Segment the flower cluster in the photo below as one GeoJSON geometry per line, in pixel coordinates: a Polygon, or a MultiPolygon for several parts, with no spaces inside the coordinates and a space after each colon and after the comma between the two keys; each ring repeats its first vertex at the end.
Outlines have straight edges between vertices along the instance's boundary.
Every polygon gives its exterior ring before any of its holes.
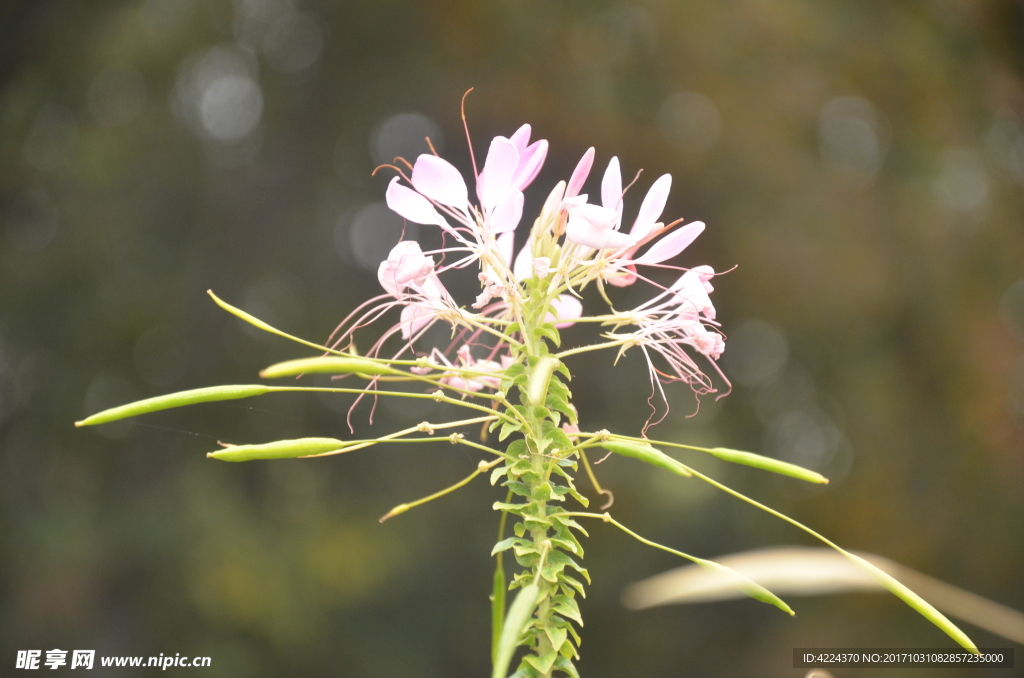
{"type": "MultiPolygon", "coordinates": [[[[414,349],[415,342],[434,322],[443,321],[455,328],[457,338],[446,351],[431,351],[431,364],[440,370],[454,361],[485,374],[512,362],[508,336],[501,329],[521,323],[525,295],[540,293],[550,300],[546,319],[559,329],[577,322],[599,322],[616,327],[604,336],[610,341],[596,346],[641,347],[647,359],[652,385],[679,380],[691,385],[699,395],[715,391],[711,381],[686,349],[710,359],[713,366],[725,347],[715,319],[715,310],[709,298],[714,270],[706,265],[685,269],[665,264],[691,244],[704,228],[703,222],[660,221],[671,187],[671,175],[664,174],[651,185],[628,232],[623,226],[625,194],[618,158],[611,158],[601,180],[599,203],[581,192],[594,164],[595,150],[588,148],[568,180],[556,183],[520,251],[513,253],[516,232],[523,217],[524,191],[540,173],[549,147],[544,139],[530,143],[531,127],[525,124],[509,137],[497,136],[490,143],[483,167],[475,176],[475,203],[460,171],[438,155],[424,154],[397,170],[386,191],[387,206],[409,221],[442,229],[444,247],[423,253],[416,241],[400,241],[379,268],[378,279],[387,294],[359,320],[350,317],[349,332],[394,305],[403,306],[399,323],[384,336],[399,334],[405,342],[395,358],[414,349]],[[599,286],[605,299],[605,284],[624,288],[642,279],[659,290],[651,300],[629,311],[584,317],[580,293],[590,282],[599,286]],[[478,264],[481,290],[470,310],[457,305],[438,277],[445,270],[478,264]],[[667,288],[638,273],[638,267],[659,267],[680,271],[678,279],[667,288]],[[473,350],[485,350],[488,354],[474,359],[473,350]],[[652,353],[663,358],[663,366],[652,361],[652,353]]],[[[495,386],[496,381],[482,376],[464,383],[472,391],[495,386]]],[[[383,343],[376,343],[372,355],[377,355],[383,343]]]]}

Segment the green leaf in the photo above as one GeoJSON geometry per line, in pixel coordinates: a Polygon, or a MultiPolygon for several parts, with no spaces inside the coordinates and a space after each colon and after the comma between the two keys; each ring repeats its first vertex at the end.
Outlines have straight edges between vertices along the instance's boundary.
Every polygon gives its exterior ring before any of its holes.
{"type": "Polygon", "coordinates": [[[524,630],[532,615],[540,594],[540,589],[534,582],[521,589],[512,603],[504,620],[493,665],[492,678],[505,678],[510,662],[524,630]]]}
{"type": "Polygon", "coordinates": [[[542,425],[543,436],[551,439],[554,446],[558,449],[567,449],[574,446],[570,439],[560,427],[549,421],[545,421],[542,425]]]}
{"type": "Polygon", "coordinates": [[[548,625],[544,630],[552,647],[556,652],[560,651],[568,636],[567,629],[555,627],[548,625]]]}
{"type": "Polygon", "coordinates": [[[516,481],[508,481],[503,484],[515,494],[524,497],[530,497],[531,495],[529,487],[524,483],[516,481]]]}
{"type": "Polygon", "coordinates": [[[517,458],[524,454],[528,454],[528,450],[526,441],[522,439],[519,439],[509,444],[506,450],[507,455],[514,458],[517,458]]]}
{"type": "Polygon", "coordinates": [[[259,373],[262,378],[278,378],[294,376],[306,373],[338,374],[386,375],[403,374],[405,373],[395,369],[383,363],[356,356],[349,357],[333,356],[291,360],[275,364],[266,368],[259,373]]]}
{"type": "Polygon", "coordinates": [[[549,392],[544,405],[551,410],[564,414],[571,422],[575,416],[575,414],[569,404],[568,400],[563,396],[559,394],[549,392]]]}
{"type": "Polygon", "coordinates": [[[548,337],[556,347],[560,346],[561,341],[559,332],[553,323],[545,323],[537,329],[537,335],[540,337],[548,337]]]}
{"type": "Polygon", "coordinates": [[[556,367],[556,371],[561,374],[565,377],[567,381],[571,381],[572,377],[571,373],[567,367],[563,362],[559,361],[556,367]]]}
{"type": "Polygon", "coordinates": [[[500,478],[507,474],[508,466],[498,466],[492,470],[490,477],[490,483],[493,487],[499,478],[500,478]]]}
{"type": "Polygon", "coordinates": [[[344,441],[328,438],[303,438],[292,440],[282,440],[264,444],[231,446],[224,449],[208,453],[207,457],[218,459],[224,461],[236,462],[260,459],[277,459],[313,456],[342,449],[345,445],[344,441]]]}
{"type": "Polygon", "coordinates": [[[584,598],[586,597],[584,584],[570,575],[563,574],[559,583],[564,586],[562,587],[568,589],[563,585],[567,584],[575,589],[584,598]]]}
{"type": "Polygon", "coordinates": [[[555,667],[569,675],[572,678],[580,678],[580,677],[573,663],[570,659],[561,656],[555,663],[555,667]]]}
{"type": "Polygon", "coordinates": [[[522,426],[520,424],[506,421],[502,425],[498,437],[499,442],[503,441],[510,435],[521,430],[522,426]]]}
{"type": "Polygon", "coordinates": [[[509,537],[499,542],[493,547],[490,555],[493,556],[500,552],[507,550],[521,540],[516,537],[509,537]]]}
{"type": "Polygon", "coordinates": [[[530,505],[528,504],[517,504],[500,502],[496,502],[492,505],[493,510],[498,510],[507,511],[514,514],[519,515],[530,505]]]}
{"type": "Polygon", "coordinates": [[[532,666],[542,675],[548,675],[558,656],[558,654],[555,649],[551,649],[545,654],[540,656],[536,655],[528,655],[523,660],[532,666]]]}
{"type": "Polygon", "coordinates": [[[829,480],[820,474],[797,465],[752,453],[725,448],[712,448],[705,451],[716,457],[725,461],[749,466],[819,484],[827,484],[829,480]]]}
{"type": "Polygon", "coordinates": [[[553,608],[557,613],[574,621],[582,627],[584,625],[577,602],[574,598],[561,594],[556,596],[552,600],[553,608]]]}
{"type": "Polygon", "coordinates": [[[75,422],[76,427],[96,425],[162,410],[206,402],[239,399],[262,395],[274,390],[273,387],[262,385],[226,385],[195,389],[151,398],[112,408],[92,415],[81,421],[75,422]]]}

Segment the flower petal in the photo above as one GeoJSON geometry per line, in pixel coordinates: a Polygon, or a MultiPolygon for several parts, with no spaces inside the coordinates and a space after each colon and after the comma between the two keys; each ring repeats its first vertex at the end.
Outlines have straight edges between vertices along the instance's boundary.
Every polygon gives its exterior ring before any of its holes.
{"type": "Polygon", "coordinates": [[[512,180],[513,187],[521,191],[530,185],[536,177],[544,163],[548,150],[548,142],[544,140],[539,140],[520,153],[519,165],[512,180]]]}
{"type": "Polygon", "coordinates": [[[606,276],[606,281],[613,286],[622,287],[626,287],[635,283],[638,277],[634,263],[630,263],[624,268],[616,271],[606,276]]]}
{"type": "Polygon", "coordinates": [[[513,267],[513,273],[517,281],[522,281],[527,279],[534,275],[532,257],[531,243],[528,241],[524,247],[520,251],[517,255],[513,267]]]}
{"type": "Polygon", "coordinates": [[[519,154],[514,143],[503,137],[495,137],[492,141],[482,170],[477,181],[477,194],[485,211],[491,211],[505,197],[512,185],[512,179],[519,164],[519,154]]]}
{"type": "Polygon", "coordinates": [[[427,199],[417,192],[398,183],[400,178],[394,177],[387,188],[386,195],[386,201],[389,208],[410,221],[420,224],[437,224],[448,230],[452,229],[427,199]]]}
{"type": "Polygon", "coordinates": [[[412,286],[417,287],[422,286],[433,271],[433,258],[424,256],[416,241],[400,241],[391,251],[387,259],[381,263],[378,272],[378,279],[381,285],[388,293],[397,298],[403,296],[406,287],[412,286]]]}
{"type": "Polygon", "coordinates": [[[491,233],[497,234],[514,231],[521,219],[524,205],[524,196],[522,192],[514,190],[506,193],[504,200],[497,204],[487,218],[487,226],[491,233]]]}
{"type": "Polygon", "coordinates": [[[575,197],[582,188],[588,176],[593,164],[595,153],[595,149],[591,146],[584,154],[573,171],[566,190],[565,197],[570,198],[575,197]]]}
{"type": "Polygon", "coordinates": [[[422,304],[415,303],[407,305],[402,311],[400,318],[401,334],[403,339],[407,340],[417,333],[435,317],[436,311],[422,304]]]}
{"type": "Polygon", "coordinates": [[[530,124],[523,124],[509,139],[516,147],[521,156],[522,156],[528,145],[532,130],[530,124]]]}
{"type": "Polygon", "coordinates": [[[602,205],[606,208],[614,209],[619,211],[622,203],[622,184],[620,167],[619,162],[617,157],[613,157],[610,161],[602,180],[601,193],[602,205]]]}
{"type": "Polygon", "coordinates": [[[498,251],[506,266],[508,266],[512,260],[512,256],[514,244],[514,231],[507,231],[496,238],[496,243],[498,251]]]}
{"type": "Polygon", "coordinates": [[[423,154],[418,157],[412,171],[411,182],[416,191],[430,199],[447,206],[466,212],[468,203],[468,191],[463,177],[455,167],[441,158],[431,155],[423,154]]]}
{"type": "Polygon", "coordinates": [[[633,239],[625,234],[612,229],[618,216],[614,210],[590,204],[586,204],[571,209],[566,231],[566,237],[572,242],[596,249],[614,248],[618,249],[626,247],[633,243],[633,239]]]}
{"type": "Polygon", "coordinates": [[[663,212],[671,186],[671,175],[665,174],[655,181],[649,190],[642,204],[636,220],[631,230],[631,235],[640,236],[639,229],[647,229],[648,233],[651,226],[657,222],[663,212]]]}
{"type": "Polygon", "coordinates": [[[582,302],[576,297],[569,294],[561,294],[551,303],[556,316],[555,327],[560,329],[568,327],[575,324],[575,320],[582,316],[582,302]]]}
{"type": "Polygon", "coordinates": [[[686,225],[659,240],[643,255],[634,260],[636,264],[653,264],[660,263],[677,255],[697,238],[703,231],[706,225],[702,222],[698,221],[686,225]]]}

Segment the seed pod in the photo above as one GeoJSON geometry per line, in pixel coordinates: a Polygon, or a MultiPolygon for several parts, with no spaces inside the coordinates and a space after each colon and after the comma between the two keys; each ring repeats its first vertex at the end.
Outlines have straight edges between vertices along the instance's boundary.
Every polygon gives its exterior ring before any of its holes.
{"type": "Polygon", "coordinates": [[[513,655],[519,643],[519,639],[532,615],[537,603],[540,593],[539,587],[532,583],[521,589],[512,603],[505,618],[493,665],[492,678],[505,678],[513,655]]]}
{"type": "Polygon", "coordinates": [[[259,459],[276,459],[304,457],[338,450],[346,444],[342,441],[329,438],[304,438],[292,440],[283,440],[263,444],[230,446],[224,449],[208,453],[207,457],[228,461],[245,461],[259,459]]]}
{"type": "Polygon", "coordinates": [[[692,477],[691,473],[685,465],[648,444],[633,441],[619,440],[612,440],[600,443],[602,447],[617,454],[638,459],[684,477],[692,477]]]}
{"type": "Polygon", "coordinates": [[[213,401],[238,399],[261,395],[274,389],[264,385],[226,385],[190,390],[151,398],[105,410],[75,423],[77,427],[101,424],[160,410],[213,401]]]}
{"type": "Polygon", "coordinates": [[[355,356],[330,356],[286,361],[269,366],[260,372],[261,378],[275,378],[295,376],[305,373],[347,374],[357,373],[363,375],[381,375],[400,374],[402,373],[386,364],[355,356]]]}
{"type": "Polygon", "coordinates": [[[706,451],[724,461],[746,465],[757,468],[819,484],[827,484],[829,480],[820,474],[797,465],[766,457],[752,453],[724,448],[713,448],[706,451]]]}

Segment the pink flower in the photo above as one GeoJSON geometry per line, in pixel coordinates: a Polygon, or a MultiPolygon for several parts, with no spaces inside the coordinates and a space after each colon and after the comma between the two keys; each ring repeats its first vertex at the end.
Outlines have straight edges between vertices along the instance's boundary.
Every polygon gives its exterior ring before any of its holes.
{"type": "Polygon", "coordinates": [[[416,241],[400,241],[391,251],[387,259],[380,264],[378,271],[378,279],[381,285],[388,293],[397,298],[403,297],[406,288],[411,286],[416,287],[424,285],[428,276],[434,272],[434,262],[433,258],[425,256],[416,241]]]}
{"type": "MultiPolygon", "coordinates": [[[[615,209],[584,203],[566,201],[568,205],[569,220],[566,229],[566,238],[570,241],[594,249],[619,249],[630,246],[633,242],[631,237],[615,230],[619,216],[615,209]]],[[[578,196],[574,201],[587,196],[578,196]]]]}
{"type": "Polygon", "coordinates": [[[406,305],[402,311],[399,324],[402,338],[408,340],[438,318],[442,313],[450,311],[459,312],[447,291],[436,275],[432,273],[426,277],[423,283],[414,287],[418,293],[401,301],[406,305]]]}
{"type": "MultiPolygon", "coordinates": [[[[482,373],[474,375],[451,371],[441,378],[441,382],[454,388],[475,392],[485,389],[499,390],[504,370],[511,364],[511,357],[502,355],[500,361],[488,360],[477,360],[473,358],[469,345],[462,345],[457,352],[460,367],[482,373]]],[[[440,359],[447,362],[441,354],[440,359]]]]}

